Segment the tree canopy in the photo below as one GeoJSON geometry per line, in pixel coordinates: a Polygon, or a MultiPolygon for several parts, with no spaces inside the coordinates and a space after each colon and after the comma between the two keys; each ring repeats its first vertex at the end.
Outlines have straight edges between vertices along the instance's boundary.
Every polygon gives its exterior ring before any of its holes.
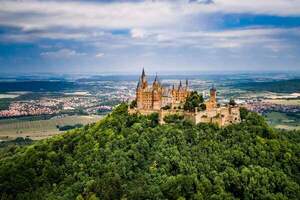
{"type": "Polygon", "coordinates": [[[219,128],[212,124],[202,124],[194,125],[180,118],[171,119],[169,124],[161,125],[157,123],[158,115],[145,116],[131,115],[127,114],[127,105],[122,104],[105,118],[97,123],[73,130],[63,134],[23,147],[12,148],[0,155],[0,199],[56,199],[61,200],[78,199],[185,199],[299,199],[300,191],[299,185],[300,181],[299,170],[300,166],[300,131],[275,130],[268,126],[263,117],[251,112],[243,112],[244,121],[240,124],[232,125],[225,128],[219,128]]]}
{"type": "Polygon", "coordinates": [[[192,91],[190,95],[188,96],[184,105],[184,110],[191,111],[195,111],[195,108],[199,108],[204,110],[205,109],[205,105],[203,104],[204,100],[202,95],[199,95],[197,91],[192,91]]]}

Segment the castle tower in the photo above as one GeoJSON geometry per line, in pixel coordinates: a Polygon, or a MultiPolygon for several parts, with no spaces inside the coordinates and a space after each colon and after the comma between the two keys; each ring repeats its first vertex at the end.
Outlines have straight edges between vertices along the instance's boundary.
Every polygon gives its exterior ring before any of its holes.
{"type": "Polygon", "coordinates": [[[144,107],[143,103],[144,97],[143,92],[148,86],[148,85],[145,72],[144,68],[143,67],[142,75],[140,76],[136,91],[136,95],[137,107],[139,109],[143,109],[144,107]]]}
{"type": "Polygon", "coordinates": [[[160,85],[157,74],[156,73],[155,79],[153,83],[153,89],[157,89],[160,88],[160,85]]]}
{"type": "Polygon", "coordinates": [[[217,100],[216,99],[216,89],[213,85],[212,88],[210,90],[210,100],[211,102],[215,102],[215,104],[217,100]]]}
{"type": "Polygon", "coordinates": [[[217,92],[215,87],[213,85],[212,88],[210,90],[210,98],[206,103],[206,108],[208,111],[213,109],[217,107],[217,98],[216,96],[217,92]]]}
{"type": "Polygon", "coordinates": [[[182,82],[181,79],[178,87],[178,90],[181,90],[182,88],[182,82]]]}
{"type": "Polygon", "coordinates": [[[158,78],[156,74],[155,79],[153,83],[152,92],[152,108],[155,110],[159,110],[161,108],[162,100],[162,89],[158,80],[158,78]]]}
{"type": "Polygon", "coordinates": [[[186,90],[190,89],[189,88],[188,78],[187,80],[186,78],[186,90]]]}
{"type": "Polygon", "coordinates": [[[144,68],[143,67],[141,78],[141,86],[143,89],[147,88],[148,85],[146,76],[144,68]]]}

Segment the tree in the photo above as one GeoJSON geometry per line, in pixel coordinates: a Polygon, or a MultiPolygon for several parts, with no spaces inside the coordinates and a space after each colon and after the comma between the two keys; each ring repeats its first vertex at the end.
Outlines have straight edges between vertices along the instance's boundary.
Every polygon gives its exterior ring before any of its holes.
{"type": "Polygon", "coordinates": [[[181,115],[173,114],[175,115],[168,115],[164,117],[164,121],[167,123],[177,123],[183,120],[185,118],[181,115]]]}
{"type": "MultiPolygon", "coordinates": [[[[202,95],[199,95],[197,91],[193,91],[187,98],[185,103],[184,106],[184,110],[189,111],[195,111],[195,109],[196,107],[200,107],[201,105],[202,103],[203,105],[204,100],[202,95]]],[[[202,107],[203,109],[203,106],[202,107]]]]}
{"type": "Polygon", "coordinates": [[[76,129],[45,140],[39,140],[27,146],[16,146],[12,153],[8,153],[5,147],[0,148],[0,199],[75,199],[79,200],[86,199],[180,199],[299,199],[300,184],[299,179],[300,131],[294,131],[272,130],[263,117],[251,112],[246,115],[242,123],[221,128],[213,124],[195,124],[186,122],[182,116],[176,115],[170,116],[166,119],[169,123],[162,125],[156,125],[158,116],[154,114],[149,116],[131,115],[127,113],[127,105],[122,104],[109,115],[99,122],[80,129],[76,129]]]}
{"type": "Polygon", "coordinates": [[[242,120],[246,119],[247,116],[249,112],[246,108],[242,107],[240,107],[239,111],[240,109],[240,116],[242,120]]]}
{"type": "Polygon", "coordinates": [[[133,100],[130,105],[131,110],[132,109],[137,107],[137,101],[135,100],[133,100]]]}

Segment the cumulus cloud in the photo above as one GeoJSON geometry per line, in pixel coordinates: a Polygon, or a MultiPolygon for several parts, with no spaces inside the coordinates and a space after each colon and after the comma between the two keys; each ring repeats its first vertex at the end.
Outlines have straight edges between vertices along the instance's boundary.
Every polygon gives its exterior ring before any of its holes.
{"type": "Polygon", "coordinates": [[[74,51],[76,50],[69,49],[63,48],[65,49],[61,49],[56,51],[51,51],[43,52],[40,54],[42,57],[51,58],[67,58],[79,56],[83,56],[87,54],[85,53],[81,53],[74,51]]]}
{"type": "Polygon", "coordinates": [[[163,25],[174,23],[174,21],[178,16],[178,15],[169,3],[164,2],[150,3],[152,2],[135,3],[131,2],[125,3],[102,3],[72,2],[68,1],[64,2],[58,1],[35,1],[31,0],[27,1],[9,1],[5,0],[1,2],[0,13],[1,11],[0,20],[2,25],[19,27],[26,30],[31,29],[45,29],[51,27],[67,27],[71,28],[90,27],[108,29],[123,28],[146,27],[165,26],[163,25]],[[23,13],[22,17],[19,16],[23,13]]]}
{"type": "Polygon", "coordinates": [[[148,33],[148,37],[143,40],[142,42],[138,41],[132,41],[131,44],[135,45],[133,44],[148,46],[166,47],[203,48],[239,48],[243,47],[259,45],[276,46],[284,46],[279,43],[285,42],[281,36],[294,35],[298,35],[300,32],[300,28],[291,28],[287,29],[281,28],[267,28],[261,27],[259,28],[247,28],[231,30],[213,31],[181,31],[176,32],[168,31],[153,31],[148,33]]]}

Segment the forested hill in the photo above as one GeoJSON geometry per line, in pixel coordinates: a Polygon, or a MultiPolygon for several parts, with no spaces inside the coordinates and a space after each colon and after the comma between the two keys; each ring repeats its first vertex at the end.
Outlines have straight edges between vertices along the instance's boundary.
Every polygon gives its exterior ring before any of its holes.
{"type": "Polygon", "coordinates": [[[40,141],[25,147],[7,149],[0,157],[0,190],[2,199],[64,199],[68,200],[75,199],[79,200],[88,199],[192,199],[300,199],[300,177],[299,173],[300,163],[300,132],[292,132],[273,130],[268,126],[263,118],[253,113],[242,112],[243,123],[222,129],[212,125],[204,124],[194,125],[172,116],[166,120],[170,123],[161,126],[157,124],[157,116],[153,115],[149,117],[139,116],[129,116],[126,111],[127,107],[122,104],[111,114],[96,124],[88,126],[45,140],[40,141]]]}
{"type": "Polygon", "coordinates": [[[234,86],[242,89],[245,89],[255,91],[267,91],[281,93],[296,93],[300,92],[300,79],[293,79],[289,80],[284,80],[268,82],[259,82],[241,83],[237,84],[234,86]]]}

